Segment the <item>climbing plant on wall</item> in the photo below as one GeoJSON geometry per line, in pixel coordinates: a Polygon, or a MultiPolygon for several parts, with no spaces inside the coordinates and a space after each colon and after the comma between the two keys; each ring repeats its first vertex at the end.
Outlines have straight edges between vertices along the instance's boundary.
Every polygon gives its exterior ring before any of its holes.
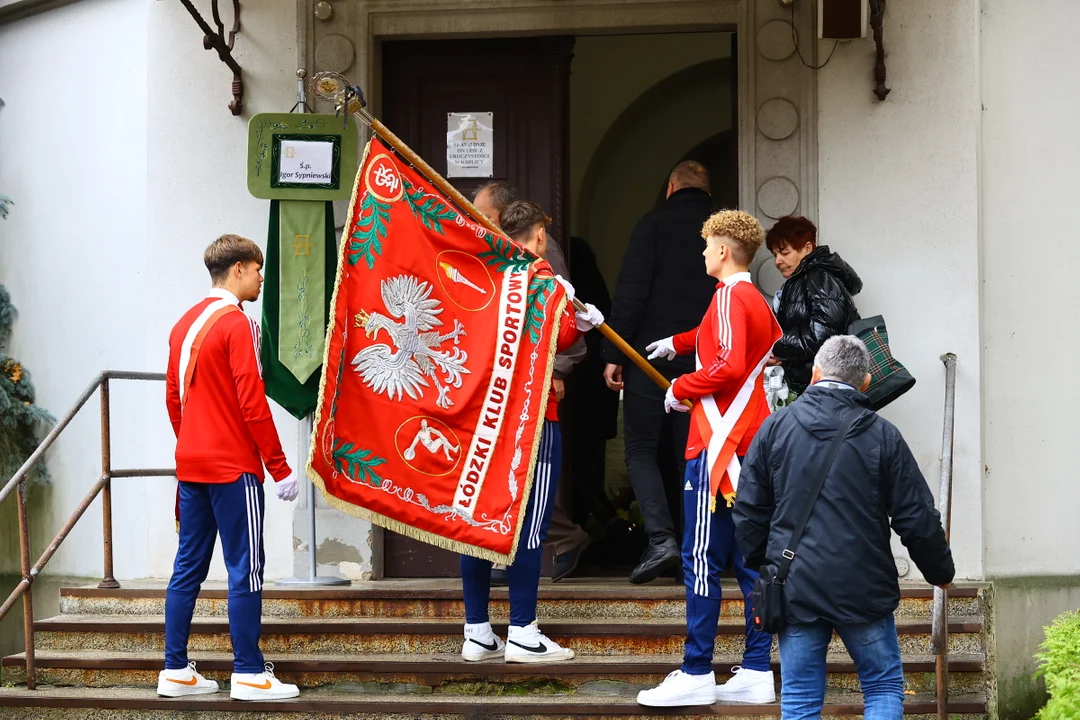
{"type": "MultiPolygon", "coordinates": [[[[48,412],[35,404],[35,390],[28,371],[15,359],[8,354],[8,346],[16,314],[16,310],[5,287],[0,284],[0,484],[7,481],[21,466],[37,446],[40,441],[42,433],[54,420],[48,412]]],[[[39,462],[32,471],[31,479],[48,480],[48,474],[44,462],[39,462]]],[[[1,216],[6,218],[7,210],[4,196],[0,196],[1,216]]]]}

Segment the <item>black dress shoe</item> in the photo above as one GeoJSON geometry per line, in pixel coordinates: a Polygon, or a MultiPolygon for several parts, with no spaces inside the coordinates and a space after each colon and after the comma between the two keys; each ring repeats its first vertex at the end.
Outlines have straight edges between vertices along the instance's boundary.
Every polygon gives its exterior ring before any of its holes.
{"type": "Polygon", "coordinates": [[[551,578],[553,582],[557,582],[574,574],[576,570],[584,548],[580,547],[576,547],[557,556],[555,560],[555,564],[551,578]]]}
{"type": "Polygon", "coordinates": [[[631,573],[629,579],[632,584],[641,584],[650,582],[665,573],[675,570],[681,563],[681,556],[680,549],[673,539],[669,538],[657,543],[650,543],[638,564],[631,573]]]}
{"type": "Polygon", "coordinates": [[[508,586],[507,572],[505,568],[501,567],[497,568],[492,568],[490,584],[492,587],[501,586],[508,586]]]}

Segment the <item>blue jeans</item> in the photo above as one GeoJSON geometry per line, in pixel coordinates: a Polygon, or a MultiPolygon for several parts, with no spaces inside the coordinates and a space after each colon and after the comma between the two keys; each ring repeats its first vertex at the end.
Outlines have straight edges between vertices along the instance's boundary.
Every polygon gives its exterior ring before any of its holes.
{"type": "MultiPolygon", "coordinates": [[[[903,720],[904,682],[900,648],[894,618],[892,614],[873,623],[839,626],[835,628],[855,664],[865,702],[864,720],[903,720]]],[[[783,720],[820,719],[824,702],[826,685],[826,655],[834,628],[828,622],[820,621],[812,624],[788,626],[779,636],[782,683],[781,707],[783,720]]]]}

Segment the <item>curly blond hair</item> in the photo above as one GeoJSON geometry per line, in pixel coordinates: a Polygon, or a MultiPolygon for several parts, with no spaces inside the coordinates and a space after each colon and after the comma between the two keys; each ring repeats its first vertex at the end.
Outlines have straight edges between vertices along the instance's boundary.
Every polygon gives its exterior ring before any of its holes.
{"type": "Polygon", "coordinates": [[[706,240],[713,236],[719,236],[727,246],[731,248],[734,260],[743,265],[749,264],[765,240],[765,231],[759,221],[748,213],[738,210],[724,210],[713,214],[704,222],[701,233],[702,238],[706,240]]]}

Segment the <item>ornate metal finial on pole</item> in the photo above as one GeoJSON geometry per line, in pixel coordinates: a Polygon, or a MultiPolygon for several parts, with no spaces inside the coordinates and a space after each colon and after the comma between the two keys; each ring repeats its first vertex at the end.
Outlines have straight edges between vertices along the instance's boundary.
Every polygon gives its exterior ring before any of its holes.
{"type": "Polygon", "coordinates": [[[346,123],[349,115],[357,115],[366,124],[374,129],[376,123],[380,127],[385,127],[366,111],[366,99],[360,86],[352,85],[345,76],[335,72],[322,71],[315,74],[310,83],[310,91],[319,98],[333,103],[337,113],[345,115],[346,123]]]}
{"type": "Polygon", "coordinates": [[[232,55],[235,39],[240,30],[240,0],[232,0],[233,10],[233,24],[227,35],[219,13],[218,0],[212,0],[212,11],[213,19],[217,27],[216,31],[206,22],[190,0],[181,0],[181,4],[185,7],[204,33],[203,42],[204,48],[216,50],[220,58],[233,72],[232,90],[233,100],[228,106],[233,116],[240,116],[243,108],[243,92],[242,69],[232,55]]]}

